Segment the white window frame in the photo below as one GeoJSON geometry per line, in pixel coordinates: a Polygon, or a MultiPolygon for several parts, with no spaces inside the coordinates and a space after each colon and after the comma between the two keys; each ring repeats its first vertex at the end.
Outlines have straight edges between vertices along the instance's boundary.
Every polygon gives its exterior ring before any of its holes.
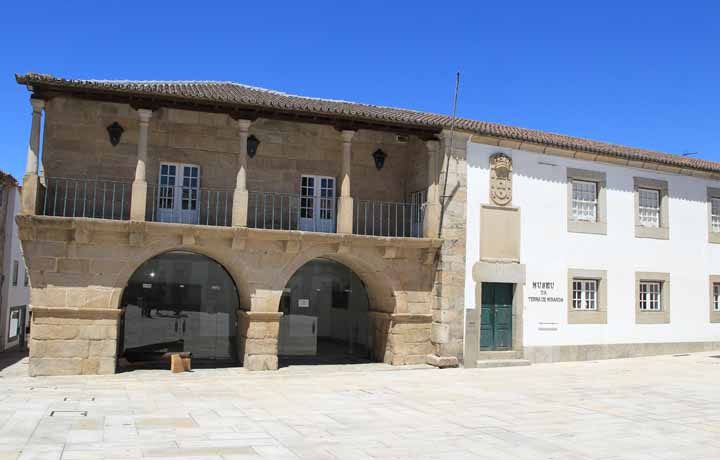
{"type": "Polygon", "coordinates": [[[605,172],[573,168],[567,167],[567,194],[567,230],[571,233],[581,233],[601,235],[607,235],[607,202],[606,195],[607,181],[605,172]],[[584,199],[579,199],[579,187],[589,187],[594,188],[592,200],[584,199]],[[580,212],[583,207],[592,209],[590,213],[580,212]]]}
{"type": "Polygon", "coordinates": [[[712,232],[716,233],[720,233],[720,197],[713,197],[710,199],[711,213],[711,228],[712,232]]]}
{"type": "Polygon", "coordinates": [[[708,187],[707,190],[707,202],[708,224],[708,243],[720,244],[720,188],[708,187]]]}
{"type": "Polygon", "coordinates": [[[641,280],[639,283],[638,306],[639,310],[645,312],[659,312],[663,311],[662,292],[663,286],[663,282],[659,281],[655,281],[641,280]]]}
{"type": "Polygon", "coordinates": [[[571,283],[573,283],[572,290],[573,295],[572,300],[572,309],[576,311],[598,311],[598,306],[599,280],[593,279],[574,278],[571,283]]]}
{"type": "Polygon", "coordinates": [[[661,206],[662,194],[660,190],[642,187],[638,187],[639,200],[638,209],[638,217],[640,225],[647,228],[660,228],[662,216],[661,206]],[[650,198],[657,204],[655,206],[643,205],[643,197],[650,198]]]}
{"type": "Polygon", "coordinates": [[[635,229],[635,238],[648,238],[664,240],[668,240],[670,236],[670,207],[669,184],[667,180],[654,179],[643,177],[633,177],[634,186],[635,208],[634,207],[635,229]]]}
{"type": "Polygon", "coordinates": [[[598,216],[598,183],[586,180],[572,179],[572,218],[574,221],[587,222],[597,222],[598,216]],[[592,193],[592,199],[585,199],[578,195],[592,193]],[[583,212],[584,207],[588,207],[588,212],[583,212]],[[590,190],[582,190],[583,187],[586,187],[590,190]]]}

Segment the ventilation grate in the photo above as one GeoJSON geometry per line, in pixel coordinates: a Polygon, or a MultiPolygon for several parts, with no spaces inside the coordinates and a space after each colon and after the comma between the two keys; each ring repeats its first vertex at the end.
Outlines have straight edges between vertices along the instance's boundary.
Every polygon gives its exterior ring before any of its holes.
{"type": "Polygon", "coordinates": [[[50,413],[50,417],[86,417],[87,415],[87,411],[72,411],[56,410],[58,411],[53,411],[50,413]]]}

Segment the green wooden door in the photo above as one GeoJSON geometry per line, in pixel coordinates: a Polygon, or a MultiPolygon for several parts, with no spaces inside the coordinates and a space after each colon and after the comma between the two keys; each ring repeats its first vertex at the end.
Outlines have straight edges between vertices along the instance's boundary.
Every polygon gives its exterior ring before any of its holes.
{"type": "Polygon", "coordinates": [[[512,312],[513,290],[514,285],[507,283],[482,283],[482,290],[481,314],[480,335],[480,348],[484,350],[508,350],[512,348],[512,312]]]}

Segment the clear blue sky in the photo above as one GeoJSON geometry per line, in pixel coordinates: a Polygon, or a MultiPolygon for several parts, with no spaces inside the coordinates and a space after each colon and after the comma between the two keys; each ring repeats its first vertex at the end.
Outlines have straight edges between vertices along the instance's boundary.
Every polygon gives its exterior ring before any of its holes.
{"type": "Polygon", "coordinates": [[[5,1],[0,8],[0,168],[22,177],[30,120],[27,89],[15,84],[13,74],[31,71],[78,78],[123,79],[230,80],[298,94],[450,113],[455,70],[462,72],[458,115],[677,153],[700,152],[701,157],[720,161],[720,1],[626,1],[408,2],[375,1],[347,2],[187,2],[142,1],[30,2],[5,1]]]}

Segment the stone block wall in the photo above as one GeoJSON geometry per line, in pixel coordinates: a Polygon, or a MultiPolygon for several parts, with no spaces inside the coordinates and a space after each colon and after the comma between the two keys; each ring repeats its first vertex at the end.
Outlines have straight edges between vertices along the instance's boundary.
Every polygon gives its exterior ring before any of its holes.
{"type": "MultiPolygon", "coordinates": [[[[138,116],[134,109],[125,104],[99,102],[57,96],[47,102],[42,164],[47,177],[95,178],[110,179],[132,183],[137,160],[138,116]],[[118,145],[114,147],[109,142],[106,127],[117,120],[125,130],[118,145]]],[[[234,189],[240,148],[237,122],[227,115],[162,108],[153,112],[149,125],[147,180],[149,185],[156,184],[160,161],[200,165],[201,170],[201,187],[212,189],[234,189]]],[[[331,126],[264,119],[257,119],[250,127],[249,133],[254,135],[261,141],[256,157],[247,160],[248,190],[299,194],[301,173],[340,178],[342,143],[340,132],[331,126]]],[[[424,144],[413,135],[404,143],[398,142],[395,133],[359,129],[352,140],[351,193],[357,199],[400,202],[408,200],[411,192],[426,188],[426,152],[424,144]],[[388,155],[382,170],[376,170],[372,154],[379,147],[388,155]]]]}
{"type": "Polygon", "coordinates": [[[466,227],[467,177],[466,153],[469,134],[455,132],[450,153],[450,132],[443,132],[440,150],[441,156],[445,157],[439,180],[440,193],[444,195],[444,206],[440,236],[443,242],[436,265],[434,292],[435,296],[432,317],[432,335],[436,355],[442,357],[454,357],[462,361],[464,336],[464,303],[466,227]]]}
{"type": "Polygon", "coordinates": [[[120,310],[57,308],[34,307],[31,330],[29,372],[31,376],[52,375],[100,374],[110,374],[115,372],[119,316],[120,310]]]}
{"type": "Polygon", "coordinates": [[[283,288],[298,268],[316,257],[331,258],[349,267],[366,284],[370,306],[374,354],[380,360],[394,364],[414,363],[431,348],[429,326],[431,318],[432,260],[442,242],[435,240],[404,238],[381,238],[361,236],[182,225],[151,222],[134,222],[42,216],[20,215],[17,220],[30,274],[32,321],[30,366],[33,375],[47,375],[114,372],[118,346],[122,292],[134,271],[150,258],[167,251],[180,249],[206,255],[221,264],[235,281],[240,299],[238,347],[246,368],[256,370],[277,368],[279,302],[283,288]],[[419,321],[424,325],[404,324],[419,321]]]}

